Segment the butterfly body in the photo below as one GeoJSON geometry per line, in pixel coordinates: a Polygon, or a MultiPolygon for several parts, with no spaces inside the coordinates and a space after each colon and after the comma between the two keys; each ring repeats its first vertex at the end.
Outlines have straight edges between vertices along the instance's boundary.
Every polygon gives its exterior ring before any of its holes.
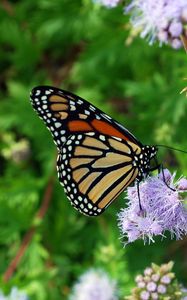
{"type": "Polygon", "coordinates": [[[60,182],[63,186],[68,198],[73,206],[85,215],[92,216],[96,216],[102,213],[111,202],[126,188],[135,180],[139,181],[150,172],[150,160],[156,155],[157,149],[153,146],[143,146],[127,129],[97,108],[85,100],[69,92],[52,87],[45,86],[41,86],[33,89],[31,93],[31,103],[41,119],[45,122],[47,128],[51,131],[53,138],[58,150],[57,167],[58,177],[60,182]]]}

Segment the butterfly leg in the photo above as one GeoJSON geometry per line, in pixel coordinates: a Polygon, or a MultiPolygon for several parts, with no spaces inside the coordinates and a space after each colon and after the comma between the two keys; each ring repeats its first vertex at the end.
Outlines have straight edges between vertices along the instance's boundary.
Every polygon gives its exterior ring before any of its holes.
{"type": "Polygon", "coordinates": [[[141,203],[140,195],[139,182],[138,180],[137,182],[137,190],[139,202],[139,205],[140,211],[143,211],[141,203]]]}
{"type": "Polygon", "coordinates": [[[163,164],[161,164],[160,167],[160,171],[162,172],[163,180],[165,184],[170,190],[175,191],[176,191],[176,190],[169,186],[166,180],[164,172],[163,164]]]}
{"type": "Polygon", "coordinates": [[[165,184],[170,190],[175,191],[175,189],[171,188],[168,184],[165,177],[163,164],[158,164],[158,162],[156,158],[154,158],[156,165],[155,167],[151,168],[150,167],[150,171],[153,171],[157,169],[158,170],[158,174],[161,173],[162,173],[163,179],[163,180],[165,184]]]}

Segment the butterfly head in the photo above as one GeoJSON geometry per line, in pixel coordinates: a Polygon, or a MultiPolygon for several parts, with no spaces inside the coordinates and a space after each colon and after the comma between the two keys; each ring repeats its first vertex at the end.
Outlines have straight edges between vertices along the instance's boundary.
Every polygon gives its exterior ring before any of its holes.
{"type": "Polygon", "coordinates": [[[139,173],[137,177],[138,180],[140,181],[149,174],[150,170],[150,163],[152,159],[156,156],[158,150],[157,147],[153,146],[143,146],[141,149],[141,153],[139,155],[135,156],[135,159],[139,162],[137,163],[138,167],[139,173]]]}
{"type": "Polygon", "coordinates": [[[142,147],[142,151],[144,154],[144,155],[149,157],[150,159],[150,160],[154,157],[156,156],[158,149],[156,146],[147,146],[149,145],[142,147]]]}

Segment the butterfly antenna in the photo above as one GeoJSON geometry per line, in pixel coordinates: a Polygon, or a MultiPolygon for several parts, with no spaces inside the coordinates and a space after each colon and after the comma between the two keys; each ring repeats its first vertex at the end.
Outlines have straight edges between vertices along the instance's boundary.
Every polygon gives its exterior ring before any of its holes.
{"type": "Polygon", "coordinates": [[[179,149],[168,146],[164,145],[156,145],[156,147],[162,147],[172,150],[184,153],[186,153],[187,155],[187,151],[186,151],[179,149]]]}

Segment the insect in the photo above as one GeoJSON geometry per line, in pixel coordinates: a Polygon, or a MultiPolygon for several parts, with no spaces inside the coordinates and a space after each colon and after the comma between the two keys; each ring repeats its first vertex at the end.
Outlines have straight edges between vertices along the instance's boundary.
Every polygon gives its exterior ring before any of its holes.
{"type": "Polygon", "coordinates": [[[31,102],[34,109],[50,131],[52,135],[58,151],[57,164],[57,169],[59,181],[63,186],[68,198],[73,206],[82,213],[88,216],[96,216],[100,214],[134,181],[140,182],[151,171],[150,162],[156,155],[158,149],[154,146],[145,146],[140,142],[126,128],[97,108],[82,98],[71,93],[54,87],[46,86],[38,86],[33,89],[31,93],[31,102]]]}

